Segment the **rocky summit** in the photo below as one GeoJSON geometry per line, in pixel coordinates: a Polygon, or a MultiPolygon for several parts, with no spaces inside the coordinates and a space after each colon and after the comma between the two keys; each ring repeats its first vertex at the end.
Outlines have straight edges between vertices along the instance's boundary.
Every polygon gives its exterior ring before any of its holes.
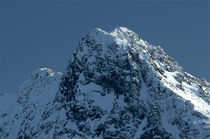
{"type": "Polygon", "coordinates": [[[111,32],[107,32],[98,28],[91,31],[81,39],[67,67],[65,73],[55,72],[48,68],[42,68],[34,72],[29,80],[22,85],[19,93],[15,99],[5,94],[0,94],[0,138],[5,139],[72,139],[90,139],[94,138],[105,139],[210,139],[210,84],[204,79],[199,79],[186,72],[174,59],[167,55],[163,49],[159,46],[154,46],[143,40],[134,32],[124,27],[119,27],[111,32]]]}

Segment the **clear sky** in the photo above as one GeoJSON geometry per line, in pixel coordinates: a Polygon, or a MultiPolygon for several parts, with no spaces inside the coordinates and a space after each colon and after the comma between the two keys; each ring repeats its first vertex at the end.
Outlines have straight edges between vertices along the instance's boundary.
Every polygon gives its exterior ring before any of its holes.
{"type": "Polygon", "coordinates": [[[160,1],[108,0],[72,0],[68,1],[62,0],[43,1],[39,0],[33,1],[28,0],[15,2],[16,1],[4,1],[0,0],[0,92],[11,93],[17,92],[19,86],[27,79],[28,79],[35,69],[42,67],[48,67],[61,72],[65,71],[67,64],[81,37],[92,29],[98,27],[109,32],[118,26],[124,26],[136,32],[143,39],[154,45],[159,45],[172,57],[176,60],[184,67],[186,71],[197,77],[202,77],[210,82],[210,2],[203,0],[193,1],[185,0],[187,1],[176,0],[172,2],[160,1]]]}

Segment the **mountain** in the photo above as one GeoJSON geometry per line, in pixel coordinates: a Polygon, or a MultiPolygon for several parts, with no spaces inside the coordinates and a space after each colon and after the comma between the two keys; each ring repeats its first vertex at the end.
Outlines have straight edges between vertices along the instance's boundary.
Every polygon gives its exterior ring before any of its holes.
{"type": "Polygon", "coordinates": [[[119,27],[111,32],[106,32],[100,29],[94,29],[82,38],[71,59],[64,74],[53,72],[51,69],[45,68],[35,71],[31,78],[24,83],[16,100],[14,107],[10,110],[1,112],[0,127],[0,138],[16,138],[21,139],[36,138],[40,139],[45,138],[53,138],[57,139],[72,138],[88,138],[127,139],[131,138],[140,139],[206,139],[210,138],[210,84],[203,79],[199,79],[186,72],[176,61],[166,54],[160,46],[154,46],[143,40],[134,32],[124,27],[119,27]]]}

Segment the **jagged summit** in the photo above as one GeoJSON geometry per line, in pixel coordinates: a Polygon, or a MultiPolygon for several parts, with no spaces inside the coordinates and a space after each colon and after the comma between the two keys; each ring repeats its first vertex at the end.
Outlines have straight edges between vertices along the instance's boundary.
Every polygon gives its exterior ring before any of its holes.
{"type": "MultiPolygon", "coordinates": [[[[198,79],[185,72],[183,69],[175,60],[168,56],[160,46],[156,47],[140,39],[137,34],[125,28],[119,27],[112,32],[108,33],[100,29],[97,29],[84,36],[80,42],[75,54],[73,58],[70,62],[66,73],[63,77],[60,87],[61,92],[64,96],[64,100],[69,103],[68,111],[72,111],[70,106],[76,107],[78,111],[81,106],[85,114],[92,110],[92,107],[100,107],[97,111],[106,112],[108,116],[107,122],[111,124],[104,124],[103,120],[98,126],[101,124],[106,127],[113,126],[119,127],[118,123],[112,123],[113,115],[126,111],[135,107],[134,111],[130,111],[132,121],[140,121],[145,120],[150,123],[152,122],[154,125],[147,125],[148,130],[140,135],[142,138],[151,137],[152,132],[158,132],[153,135],[157,134],[162,138],[166,138],[172,136],[175,138],[187,136],[185,137],[189,138],[191,137],[190,133],[194,130],[198,131],[202,127],[205,131],[196,135],[197,137],[202,138],[207,135],[209,130],[208,126],[201,126],[204,122],[197,122],[196,126],[192,124],[196,121],[196,116],[208,118],[210,114],[209,105],[209,84],[203,84],[200,79],[198,79]],[[83,104],[83,102],[94,102],[98,99],[104,99],[111,108],[108,109],[100,106],[100,103],[83,104]],[[179,125],[173,124],[177,119],[177,115],[178,119],[184,123],[188,123],[190,130],[186,131],[184,125],[179,125]],[[99,92],[102,96],[107,96],[107,100],[103,97],[91,97],[98,93],[94,92],[99,92]],[[188,122],[186,119],[190,115],[194,118],[190,118],[188,122]],[[184,114],[184,113],[189,110],[189,115],[184,114]],[[110,99],[109,95],[115,99],[110,99]],[[173,133],[175,129],[178,133],[173,133]],[[165,121],[170,122],[167,125],[165,121]],[[178,117],[177,113],[181,113],[178,117]],[[155,120],[149,121],[152,119],[157,119],[155,120]],[[136,110],[138,114],[136,115],[136,110]]],[[[115,128],[110,131],[109,128],[104,129],[103,133],[99,132],[105,137],[113,137],[117,135],[119,139],[123,136],[130,137],[134,137],[138,126],[131,126],[132,124],[127,121],[127,123],[122,123],[130,128],[123,132],[124,129],[115,128]]],[[[93,125],[84,117],[77,118],[78,122],[82,119],[88,124],[93,125]]],[[[94,131],[90,131],[90,135],[95,133],[94,131]]],[[[137,122],[136,124],[140,126],[141,124],[137,122]]],[[[90,127],[92,130],[94,127],[90,127]]]]}
{"type": "MultiPolygon", "coordinates": [[[[144,47],[146,47],[148,43],[139,38],[139,36],[135,33],[128,29],[124,27],[119,27],[114,30],[115,31],[110,32],[106,32],[103,30],[98,28],[94,29],[88,33],[84,38],[83,36],[81,43],[82,43],[85,38],[85,41],[92,41],[97,44],[100,44],[97,46],[96,44],[95,48],[90,47],[90,49],[102,49],[97,52],[100,54],[104,53],[102,54],[110,53],[110,52],[114,53],[122,51],[127,52],[131,49],[139,50],[137,49],[139,48],[132,45],[129,45],[134,42],[138,42],[138,44],[140,44],[144,47]],[[113,45],[114,44],[116,45],[113,45]]],[[[89,52],[90,50],[84,47],[83,49],[86,49],[82,52],[89,52]]],[[[81,49],[81,47],[77,48],[80,49],[81,49]]],[[[81,44],[80,46],[82,46],[81,44]]]]}
{"type": "Polygon", "coordinates": [[[100,29],[94,29],[82,38],[64,74],[58,74],[47,68],[43,68],[35,72],[29,80],[25,82],[21,89],[20,94],[17,100],[19,108],[15,110],[13,116],[4,116],[2,122],[0,122],[0,137],[7,138],[17,137],[18,138],[54,138],[58,139],[69,138],[114,138],[127,139],[131,138],[140,139],[153,139],[157,138],[170,139],[184,138],[195,139],[199,138],[206,139],[210,137],[210,84],[204,80],[197,79],[185,71],[176,61],[166,54],[164,50],[159,46],[154,46],[144,41],[134,32],[124,27],[118,27],[111,32],[107,32],[100,29]]]}

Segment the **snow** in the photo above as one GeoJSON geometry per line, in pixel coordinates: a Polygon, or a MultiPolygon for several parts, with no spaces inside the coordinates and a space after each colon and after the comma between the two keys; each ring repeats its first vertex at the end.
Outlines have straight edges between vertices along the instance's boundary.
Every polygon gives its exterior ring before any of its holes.
{"type": "Polygon", "coordinates": [[[176,76],[177,72],[172,72],[164,71],[164,75],[167,77],[167,81],[168,81],[175,86],[180,83],[176,82],[178,81],[174,79],[174,76],[176,76]]]}
{"type": "Polygon", "coordinates": [[[111,124],[108,128],[107,130],[110,131],[115,131],[116,130],[113,124],[111,124]]]}
{"type": "Polygon", "coordinates": [[[142,85],[141,88],[142,86],[140,94],[140,99],[144,101],[146,103],[148,102],[146,102],[148,99],[148,92],[147,87],[144,82],[143,80],[141,81],[142,85]]]}
{"type": "Polygon", "coordinates": [[[15,94],[0,94],[0,114],[3,113],[7,113],[9,115],[11,115],[11,113],[15,112],[13,111],[14,109],[17,105],[16,98],[17,100],[17,95],[15,94]]]}
{"type": "Polygon", "coordinates": [[[141,136],[144,132],[143,128],[147,125],[147,118],[144,118],[141,122],[138,128],[134,137],[134,139],[139,139],[140,136],[141,138],[141,136]]]}
{"type": "Polygon", "coordinates": [[[195,92],[192,92],[188,90],[185,88],[187,90],[183,91],[179,89],[177,90],[169,84],[168,83],[164,83],[164,85],[173,90],[174,94],[175,93],[182,98],[189,101],[193,104],[195,110],[209,117],[210,117],[210,108],[207,102],[206,102],[201,98],[196,95],[195,96],[195,92]]]}
{"type": "MultiPolygon", "coordinates": [[[[11,125],[10,134],[9,138],[12,138],[17,135],[20,129],[22,120],[26,120],[24,121],[29,125],[34,127],[38,127],[38,124],[42,121],[41,117],[49,103],[54,99],[55,95],[58,90],[59,80],[60,82],[61,74],[59,73],[55,73],[50,69],[46,68],[42,68],[38,70],[37,70],[32,74],[31,78],[24,82],[20,89],[19,100],[21,104],[17,103],[15,103],[14,99],[10,99],[9,103],[19,105],[19,107],[15,106],[12,107],[15,108],[15,112],[10,109],[8,110],[14,113],[13,116],[18,113],[19,117],[16,121],[15,119],[14,125],[11,125]],[[30,89],[30,93],[29,95],[29,91],[30,89]],[[30,119],[25,119],[28,118],[30,119]]],[[[8,117],[8,120],[12,119],[15,117],[8,117]]],[[[28,130],[25,131],[25,132],[29,134],[28,130]]],[[[50,132],[48,135],[50,136],[50,132]]]]}
{"type": "Polygon", "coordinates": [[[106,96],[102,96],[97,92],[93,92],[91,96],[94,101],[93,105],[98,106],[99,106],[104,110],[108,112],[110,112],[113,107],[113,104],[115,97],[113,92],[110,93],[105,95],[106,96]]]}
{"type": "Polygon", "coordinates": [[[127,107],[128,106],[127,103],[124,102],[124,95],[120,95],[120,96],[117,97],[119,98],[115,98],[115,100],[119,105],[119,106],[123,108],[123,107],[127,107]]]}
{"type": "Polygon", "coordinates": [[[106,53],[107,51],[107,45],[108,47],[111,43],[113,39],[113,37],[109,35],[110,34],[101,29],[97,28],[95,29],[93,29],[90,33],[89,35],[94,37],[97,42],[101,42],[100,43],[104,49],[103,48],[103,53],[106,53]]]}
{"type": "Polygon", "coordinates": [[[197,88],[195,86],[187,84],[186,82],[182,82],[182,85],[185,91],[186,90],[189,92],[193,92],[193,94],[196,94],[197,90],[197,88]]]}
{"type": "Polygon", "coordinates": [[[170,121],[169,117],[170,118],[177,114],[174,113],[174,111],[163,111],[161,114],[161,122],[165,130],[169,133],[173,135],[173,137],[178,138],[176,139],[180,138],[179,136],[180,132],[177,126],[178,125],[173,125],[169,123],[170,121]]]}

